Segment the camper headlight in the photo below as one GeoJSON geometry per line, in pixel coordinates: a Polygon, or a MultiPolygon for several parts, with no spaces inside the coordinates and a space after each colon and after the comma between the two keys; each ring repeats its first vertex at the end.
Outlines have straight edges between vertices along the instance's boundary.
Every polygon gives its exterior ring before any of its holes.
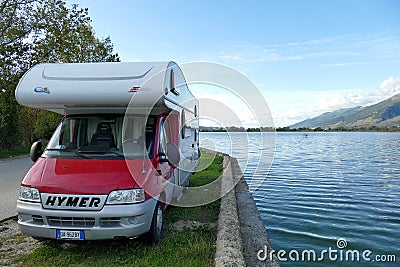
{"type": "Polygon", "coordinates": [[[20,188],[20,195],[19,199],[21,200],[35,202],[40,202],[40,194],[38,189],[22,186],[20,188]]]}
{"type": "Polygon", "coordinates": [[[141,202],[145,200],[145,194],[143,189],[133,189],[129,190],[119,190],[113,191],[109,194],[106,205],[107,204],[129,204],[141,202]]]}

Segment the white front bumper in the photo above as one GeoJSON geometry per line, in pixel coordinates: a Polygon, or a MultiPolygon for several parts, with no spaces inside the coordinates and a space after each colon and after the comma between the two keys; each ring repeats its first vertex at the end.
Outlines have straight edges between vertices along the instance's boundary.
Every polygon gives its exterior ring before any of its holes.
{"type": "Polygon", "coordinates": [[[21,230],[25,233],[35,237],[56,239],[56,230],[80,230],[84,231],[85,240],[91,240],[112,239],[122,237],[128,238],[137,236],[149,231],[153,214],[157,202],[154,198],[141,203],[125,205],[105,205],[102,210],[98,211],[70,210],[65,210],[43,209],[42,204],[22,201],[19,200],[17,204],[18,220],[21,230]]]}

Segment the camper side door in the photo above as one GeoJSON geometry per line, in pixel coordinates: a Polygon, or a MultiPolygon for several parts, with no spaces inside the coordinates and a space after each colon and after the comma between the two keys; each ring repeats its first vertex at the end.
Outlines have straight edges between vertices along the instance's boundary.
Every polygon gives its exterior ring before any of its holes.
{"type": "MultiPolygon", "coordinates": [[[[159,128],[158,129],[158,146],[157,151],[158,157],[157,170],[157,174],[155,174],[159,176],[159,182],[163,185],[161,186],[165,186],[166,182],[171,178],[171,171],[172,169],[168,161],[168,159],[166,153],[166,146],[169,141],[170,143],[169,133],[170,131],[168,123],[165,119],[166,118],[161,118],[158,124],[159,128]]],[[[173,181],[169,182],[173,183],[173,181]]]]}

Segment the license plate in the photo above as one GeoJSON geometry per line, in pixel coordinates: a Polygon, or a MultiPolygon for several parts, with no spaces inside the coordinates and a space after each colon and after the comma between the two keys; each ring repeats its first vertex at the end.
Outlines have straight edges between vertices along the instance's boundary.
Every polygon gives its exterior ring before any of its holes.
{"type": "Polygon", "coordinates": [[[65,230],[64,230],[56,230],[56,238],[58,239],[75,240],[84,240],[84,231],[65,230]]]}

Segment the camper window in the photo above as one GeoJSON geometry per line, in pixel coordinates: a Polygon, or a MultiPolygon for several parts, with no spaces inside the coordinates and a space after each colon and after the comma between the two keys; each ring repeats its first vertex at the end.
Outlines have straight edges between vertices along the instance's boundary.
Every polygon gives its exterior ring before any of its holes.
{"type": "Polygon", "coordinates": [[[151,141],[154,136],[151,131],[145,130],[146,119],[142,116],[132,116],[124,119],[124,114],[117,114],[113,115],[100,116],[96,115],[76,116],[66,117],[61,123],[55,132],[47,147],[46,153],[43,155],[50,157],[80,157],[89,153],[91,157],[101,157],[120,158],[124,156],[133,157],[139,157],[143,158],[144,153],[149,153],[151,145],[151,141]]]}
{"type": "Polygon", "coordinates": [[[171,132],[170,128],[169,121],[168,119],[163,119],[161,122],[159,134],[159,147],[158,152],[161,153],[166,153],[166,148],[167,144],[171,142],[170,134],[171,132]]]}
{"type": "Polygon", "coordinates": [[[159,145],[158,152],[161,153],[165,153],[166,149],[167,139],[166,140],[165,127],[165,121],[164,119],[161,123],[159,135],[159,145]]]}

